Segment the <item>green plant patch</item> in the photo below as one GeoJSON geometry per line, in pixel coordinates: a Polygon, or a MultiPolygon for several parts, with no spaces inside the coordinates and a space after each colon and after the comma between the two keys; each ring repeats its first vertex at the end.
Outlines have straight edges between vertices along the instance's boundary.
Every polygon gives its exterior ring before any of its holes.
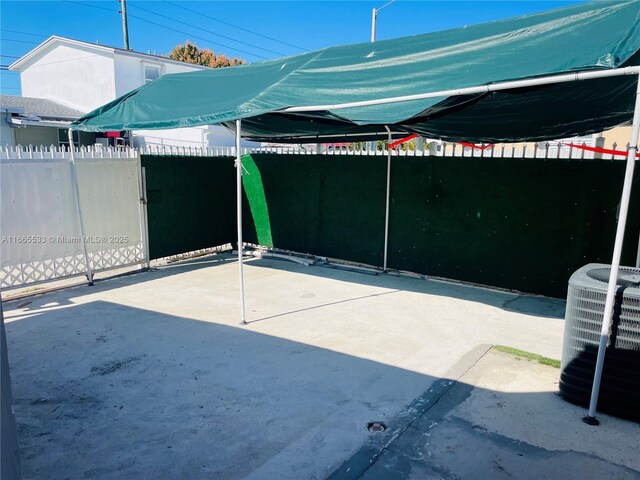
{"type": "Polygon", "coordinates": [[[494,345],[494,349],[497,351],[508,354],[518,357],[527,359],[541,364],[550,366],[556,368],[560,368],[560,361],[529,352],[501,345],[494,345]]]}

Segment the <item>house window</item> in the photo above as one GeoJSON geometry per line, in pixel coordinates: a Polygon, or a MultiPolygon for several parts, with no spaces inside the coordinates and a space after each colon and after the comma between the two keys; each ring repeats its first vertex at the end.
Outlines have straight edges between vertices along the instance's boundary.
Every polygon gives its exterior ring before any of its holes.
{"type": "MultiPolygon", "coordinates": [[[[86,146],[95,144],[96,139],[96,134],[89,132],[83,132],[75,130],[72,133],[73,143],[75,147],[86,146]]],[[[58,146],[68,148],[69,144],[68,129],[58,128],[58,146]]]]}
{"type": "Polygon", "coordinates": [[[161,76],[161,66],[147,64],[143,64],[144,76],[144,82],[147,83],[151,82],[155,80],[161,76]]]}
{"type": "MultiPolygon", "coordinates": [[[[68,129],[58,129],[58,142],[59,146],[69,147],[68,129]]],[[[79,146],[79,131],[74,130],[72,133],[74,146],[77,147],[79,146]]]]}

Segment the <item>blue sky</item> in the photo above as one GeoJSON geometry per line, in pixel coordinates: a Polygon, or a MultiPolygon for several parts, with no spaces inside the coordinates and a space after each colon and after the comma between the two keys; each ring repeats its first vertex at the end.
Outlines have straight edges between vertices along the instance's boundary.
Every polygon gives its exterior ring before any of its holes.
{"type": "MultiPolygon", "coordinates": [[[[162,1],[128,0],[130,47],[139,51],[166,54],[176,45],[188,39],[200,46],[250,61],[295,54],[328,46],[366,41],[370,39],[371,9],[387,2],[355,1],[192,1],[176,0],[162,1]],[[281,43],[249,32],[255,32],[286,43],[281,43]]],[[[21,1],[1,0],[0,6],[0,64],[9,65],[49,36],[54,34],[122,48],[121,20],[118,0],[77,0],[21,1]]],[[[398,0],[379,13],[377,36],[379,40],[435,31],[557,8],[582,2],[561,0],[551,1],[422,1],[398,0]]],[[[19,75],[2,69],[0,73],[0,90],[2,94],[19,95],[19,75]]]]}

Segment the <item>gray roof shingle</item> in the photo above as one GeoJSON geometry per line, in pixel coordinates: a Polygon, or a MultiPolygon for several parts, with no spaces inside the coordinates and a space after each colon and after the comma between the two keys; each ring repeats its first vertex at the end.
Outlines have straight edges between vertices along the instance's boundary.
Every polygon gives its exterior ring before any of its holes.
{"type": "Polygon", "coordinates": [[[17,111],[23,116],[34,116],[46,119],[75,120],[85,113],[56,102],[51,100],[39,98],[16,96],[0,95],[0,110],[4,111],[9,110],[17,111]]]}

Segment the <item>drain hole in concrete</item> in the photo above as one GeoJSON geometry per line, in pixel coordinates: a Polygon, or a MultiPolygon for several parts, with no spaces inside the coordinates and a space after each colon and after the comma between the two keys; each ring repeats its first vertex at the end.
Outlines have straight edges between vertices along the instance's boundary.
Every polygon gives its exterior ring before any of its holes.
{"type": "Polygon", "coordinates": [[[368,423],[367,424],[367,429],[372,432],[381,432],[386,430],[387,428],[386,424],[382,422],[370,422],[368,423]]]}

